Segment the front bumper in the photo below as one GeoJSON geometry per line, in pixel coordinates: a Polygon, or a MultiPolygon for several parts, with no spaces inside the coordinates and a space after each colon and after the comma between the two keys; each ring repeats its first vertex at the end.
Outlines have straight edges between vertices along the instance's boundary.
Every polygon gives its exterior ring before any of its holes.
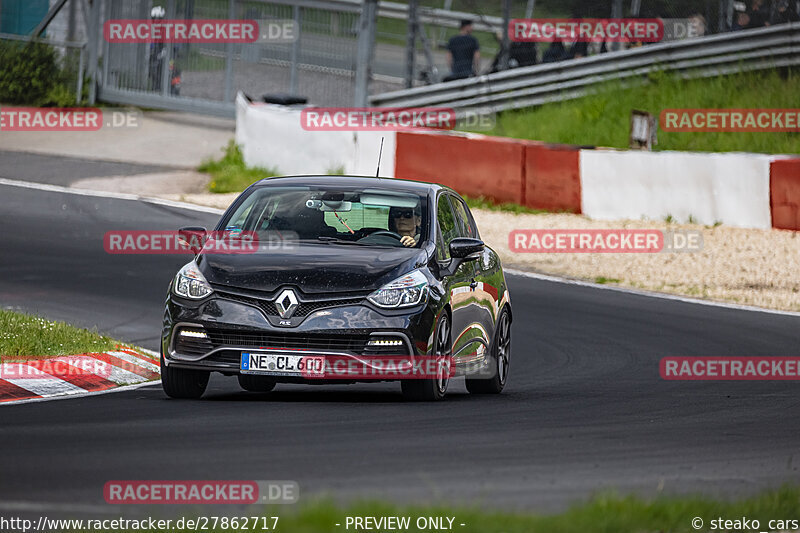
{"type": "MultiPolygon", "coordinates": [[[[422,355],[428,353],[435,316],[425,304],[402,311],[382,311],[366,302],[316,310],[295,321],[293,326],[276,326],[276,317],[268,314],[262,307],[213,295],[200,302],[184,300],[171,294],[167,298],[162,334],[162,352],[166,365],[182,368],[220,372],[227,375],[239,374],[241,353],[259,351],[321,355],[361,359],[365,356],[388,355],[422,355]],[[377,338],[398,339],[402,344],[390,348],[369,346],[369,340],[377,338]],[[205,338],[178,336],[183,329],[204,333],[205,338]]],[[[304,382],[303,378],[277,377],[278,382],[304,382]]]]}

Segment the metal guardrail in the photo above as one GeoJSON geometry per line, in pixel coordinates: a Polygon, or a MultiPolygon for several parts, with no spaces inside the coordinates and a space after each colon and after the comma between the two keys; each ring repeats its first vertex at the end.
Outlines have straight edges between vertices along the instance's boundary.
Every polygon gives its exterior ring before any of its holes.
{"type": "MultiPolygon", "coordinates": [[[[473,26],[478,30],[484,30],[494,32],[503,30],[503,17],[489,16],[420,6],[416,9],[420,24],[433,24],[440,26],[458,28],[462,19],[468,19],[473,21],[473,26]]],[[[378,16],[406,20],[408,16],[408,4],[380,1],[379,6],[378,16]]],[[[338,0],[359,3],[359,0],[338,0]]]]}
{"type": "MultiPolygon", "coordinates": [[[[473,20],[475,29],[495,32],[503,29],[503,21],[502,17],[480,15],[473,13],[468,13],[421,6],[416,9],[421,24],[433,24],[440,26],[459,28],[461,20],[468,19],[473,20]]],[[[275,3],[313,8],[332,9],[342,12],[360,13],[363,4],[362,0],[270,0],[271,3],[275,3]]],[[[381,0],[378,4],[378,16],[389,18],[407,20],[409,11],[408,4],[381,0]]]]}
{"type": "Polygon", "coordinates": [[[476,109],[496,111],[522,108],[581,97],[603,82],[617,80],[627,83],[641,82],[648,73],[659,70],[679,72],[686,77],[700,78],[754,70],[800,65],[800,23],[789,24],[644,46],[639,48],[576,59],[515,69],[467,79],[375,95],[370,98],[371,105],[405,107],[442,106],[459,110],[476,109]]]}

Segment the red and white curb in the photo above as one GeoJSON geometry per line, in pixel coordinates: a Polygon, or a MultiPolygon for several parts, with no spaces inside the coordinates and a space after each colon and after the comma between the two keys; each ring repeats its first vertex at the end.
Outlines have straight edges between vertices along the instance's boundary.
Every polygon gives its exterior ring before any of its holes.
{"type": "Polygon", "coordinates": [[[158,361],[131,349],[119,348],[117,350],[100,353],[93,353],[0,364],[0,404],[65,396],[84,395],[118,388],[145,384],[160,378],[160,370],[158,361]],[[63,370],[56,375],[48,373],[47,368],[57,368],[63,370]]]}

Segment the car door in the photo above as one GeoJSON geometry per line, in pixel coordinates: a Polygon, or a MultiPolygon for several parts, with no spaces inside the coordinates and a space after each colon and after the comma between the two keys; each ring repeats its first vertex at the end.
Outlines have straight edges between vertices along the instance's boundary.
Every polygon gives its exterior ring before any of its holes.
{"type": "MultiPolygon", "coordinates": [[[[467,334],[472,321],[469,315],[469,311],[463,303],[469,298],[470,286],[473,275],[473,267],[470,262],[463,262],[453,274],[442,280],[446,288],[452,312],[452,332],[453,354],[457,364],[462,357],[469,352],[471,342],[467,334]]],[[[453,239],[460,236],[462,231],[454,213],[447,193],[441,193],[437,199],[437,222],[439,235],[437,241],[437,260],[441,266],[446,267],[451,261],[449,246],[453,239]]]]}
{"type": "MultiPolygon", "coordinates": [[[[469,325],[465,335],[471,342],[472,346],[466,352],[471,357],[465,357],[463,362],[476,362],[483,359],[488,350],[493,334],[497,305],[490,279],[486,274],[486,266],[490,264],[491,250],[484,250],[479,259],[469,262],[470,289],[469,296],[465,301],[465,311],[468,316],[469,325]]],[[[450,194],[450,199],[459,228],[459,236],[480,239],[475,222],[464,201],[459,196],[450,194]]]]}

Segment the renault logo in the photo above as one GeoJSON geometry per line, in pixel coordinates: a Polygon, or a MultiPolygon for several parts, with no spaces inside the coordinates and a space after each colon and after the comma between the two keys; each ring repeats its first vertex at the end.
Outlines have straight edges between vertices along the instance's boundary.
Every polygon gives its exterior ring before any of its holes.
{"type": "Polygon", "coordinates": [[[289,319],[298,307],[298,300],[294,291],[290,289],[286,289],[280,293],[276,299],[275,303],[281,318],[289,319]]]}

